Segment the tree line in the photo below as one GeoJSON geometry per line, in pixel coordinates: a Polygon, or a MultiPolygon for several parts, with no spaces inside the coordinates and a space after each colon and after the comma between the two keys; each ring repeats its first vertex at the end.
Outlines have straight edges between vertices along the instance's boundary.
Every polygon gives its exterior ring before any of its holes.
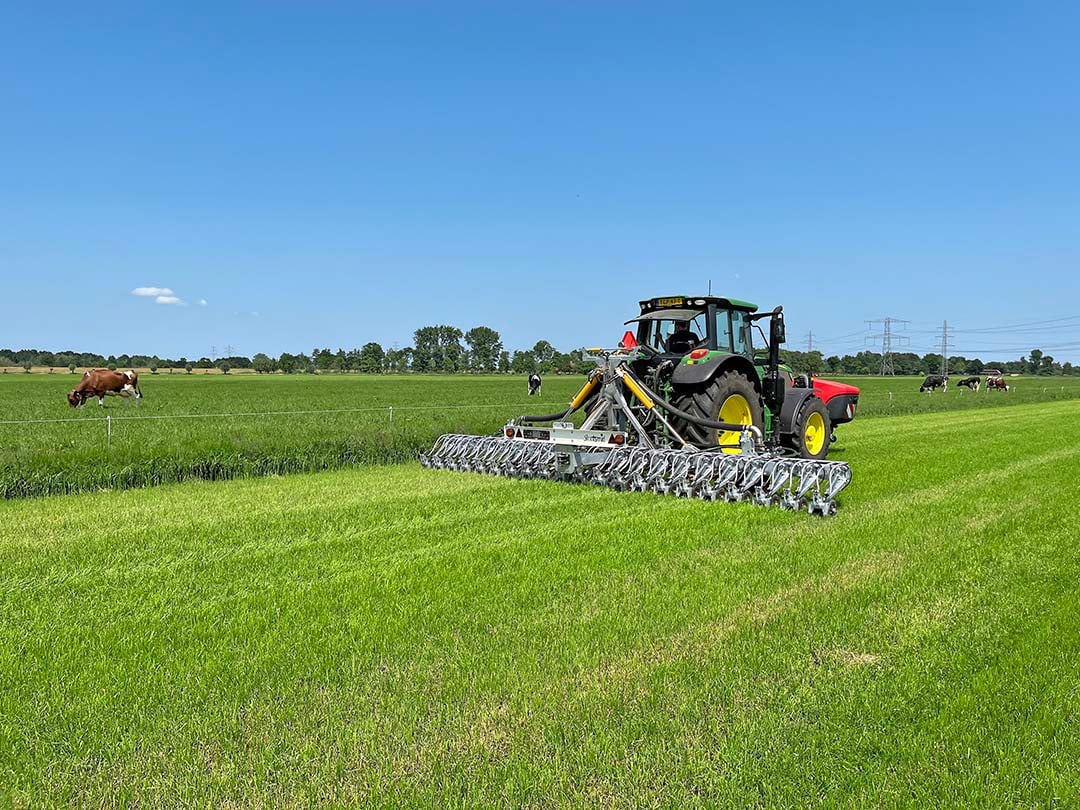
{"type": "MultiPolygon", "coordinates": [[[[1008,374],[1043,375],[1072,375],[1080,373],[1080,367],[1075,367],[1069,362],[1060,363],[1039,349],[1033,349],[1029,355],[1015,360],[994,360],[988,361],[956,355],[948,357],[947,369],[950,375],[979,375],[989,368],[1008,374]]],[[[882,354],[870,351],[862,351],[856,354],[826,356],[820,351],[803,352],[781,350],[782,358],[798,371],[815,374],[868,375],[879,375],[882,364],[882,354]]],[[[911,352],[891,353],[891,364],[896,375],[920,376],[941,373],[943,366],[941,353],[928,353],[921,356],[911,352]]]]}
{"type": "Polygon", "coordinates": [[[546,340],[540,340],[530,349],[510,351],[505,348],[499,332],[488,326],[478,326],[466,331],[447,325],[432,325],[416,329],[412,346],[385,348],[374,340],[351,350],[316,347],[309,352],[284,352],[275,358],[261,351],[251,356],[234,356],[219,358],[162,358],[156,355],[105,355],[73,351],[53,352],[35,349],[0,349],[0,369],[43,367],[73,370],[88,367],[127,368],[148,368],[154,373],[162,369],[193,371],[199,369],[218,369],[227,373],[234,369],[252,369],[258,373],[423,373],[554,373],[585,374],[595,365],[581,359],[581,349],[562,353],[546,340]]]}
{"type": "MultiPolygon", "coordinates": [[[[56,353],[34,349],[0,349],[0,369],[42,367],[73,370],[89,367],[166,369],[177,370],[218,369],[226,373],[234,369],[252,369],[259,373],[407,373],[551,373],[584,374],[595,366],[581,359],[581,349],[563,353],[546,340],[539,340],[531,349],[508,351],[498,331],[483,325],[465,331],[450,325],[423,326],[413,333],[413,346],[385,348],[375,340],[352,350],[321,348],[295,353],[283,352],[276,358],[261,352],[249,357],[240,355],[218,358],[174,359],[143,355],[104,355],[69,351],[56,353]]],[[[869,350],[843,356],[784,350],[780,355],[798,372],[817,374],[876,375],[881,369],[881,354],[869,350]]],[[[1029,356],[1007,361],[949,356],[948,367],[951,374],[978,374],[989,368],[1008,373],[1048,375],[1071,375],[1079,372],[1070,362],[1060,363],[1037,348],[1029,356]]],[[[941,373],[942,355],[901,352],[890,356],[896,375],[921,375],[941,373]]]]}

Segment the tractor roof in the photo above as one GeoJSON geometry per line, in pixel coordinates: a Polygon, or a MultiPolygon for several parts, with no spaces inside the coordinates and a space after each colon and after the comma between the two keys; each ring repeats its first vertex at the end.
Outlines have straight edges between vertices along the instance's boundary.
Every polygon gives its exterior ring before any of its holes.
{"type": "Polygon", "coordinates": [[[647,312],[625,322],[627,324],[644,321],[657,320],[665,320],[686,321],[691,320],[703,311],[700,309],[667,308],[665,309],[658,309],[647,312]]]}
{"type": "Polygon", "coordinates": [[[703,310],[708,304],[715,304],[718,308],[737,309],[752,312],[757,311],[757,305],[746,301],[732,298],[709,296],[669,296],[644,300],[639,302],[642,315],[656,310],[693,308],[698,311],[703,310]]]}

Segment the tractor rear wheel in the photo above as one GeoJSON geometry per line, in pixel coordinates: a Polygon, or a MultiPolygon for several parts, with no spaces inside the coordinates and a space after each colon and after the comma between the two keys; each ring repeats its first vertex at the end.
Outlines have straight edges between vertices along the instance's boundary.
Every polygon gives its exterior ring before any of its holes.
{"type": "MultiPolygon", "coordinates": [[[[755,426],[762,431],[764,427],[763,405],[759,393],[749,379],[738,371],[730,370],[717,375],[706,385],[696,389],[675,391],[674,406],[692,415],[704,419],[729,423],[755,426]]],[[[689,422],[680,421],[677,428],[683,437],[691,444],[703,449],[722,445],[739,445],[740,431],[719,431],[713,428],[705,428],[689,422]]],[[[740,453],[738,447],[726,447],[722,453],[740,453]]]]}
{"type": "Polygon", "coordinates": [[[783,438],[783,443],[798,452],[801,457],[808,459],[825,459],[831,443],[832,426],[824,401],[813,395],[804,402],[792,425],[792,434],[783,438]]]}

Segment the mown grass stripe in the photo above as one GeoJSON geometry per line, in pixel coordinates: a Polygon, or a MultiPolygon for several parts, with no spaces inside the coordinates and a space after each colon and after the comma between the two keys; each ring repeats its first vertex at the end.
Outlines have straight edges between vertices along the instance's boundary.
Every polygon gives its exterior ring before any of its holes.
{"type": "Polygon", "coordinates": [[[710,504],[547,483],[434,473],[411,465],[214,485],[203,484],[0,504],[0,781],[16,800],[44,796],[47,803],[309,804],[318,802],[432,804],[579,806],[583,804],[784,805],[811,803],[979,803],[1063,795],[1079,782],[1067,716],[1076,667],[1052,645],[1052,628],[1070,633],[1072,619],[1060,610],[1080,570],[1069,539],[1080,530],[1067,498],[1052,496],[1070,481],[1080,429],[1052,406],[1026,414],[1031,435],[1016,445],[958,415],[954,427],[921,435],[919,419],[897,418],[893,429],[850,445],[859,478],[833,521],[742,505],[710,504]],[[896,463],[898,443],[913,454],[926,441],[920,466],[896,463]],[[1010,728],[1016,744],[998,744],[1010,728]]]}

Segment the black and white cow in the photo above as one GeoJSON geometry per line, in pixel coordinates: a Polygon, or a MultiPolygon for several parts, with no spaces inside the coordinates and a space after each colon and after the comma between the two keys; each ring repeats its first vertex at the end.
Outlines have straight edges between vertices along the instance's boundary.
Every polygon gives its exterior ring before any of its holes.
{"type": "Polygon", "coordinates": [[[535,395],[540,396],[541,394],[541,389],[542,381],[541,376],[537,373],[531,373],[528,379],[528,395],[531,396],[535,395]]]}
{"type": "Polygon", "coordinates": [[[943,391],[947,391],[948,377],[943,375],[928,375],[920,387],[920,392],[932,392],[940,387],[943,391]]]}
{"type": "Polygon", "coordinates": [[[961,380],[957,383],[957,387],[964,387],[977,392],[980,389],[981,381],[980,377],[976,376],[972,376],[961,380]]]}

